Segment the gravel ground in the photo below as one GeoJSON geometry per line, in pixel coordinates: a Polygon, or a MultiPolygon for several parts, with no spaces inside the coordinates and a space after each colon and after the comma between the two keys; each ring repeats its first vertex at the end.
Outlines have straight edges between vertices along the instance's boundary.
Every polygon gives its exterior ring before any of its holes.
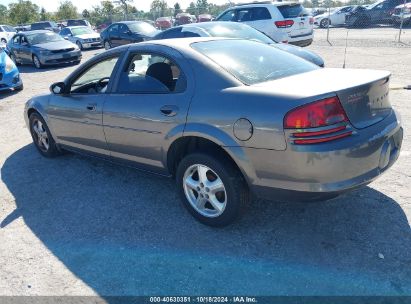
{"type": "MultiPolygon", "coordinates": [[[[173,181],[100,161],[70,154],[52,160],[43,158],[36,152],[23,120],[23,103],[33,95],[46,92],[51,83],[63,79],[75,66],[38,71],[26,66],[21,68],[25,88],[23,92],[0,95],[0,295],[214,295],[218,294],[235,295],[411,295],[411,232],[410,228],[411,204],[411,140],[408,131],[411,126],[411,91],[391,91],[392,104],[402,115],[405,131],[403,150],[397,163],[385,174],[367,187],[328,202],[302,203],[273,202],[258,200],[253,201],[248,212],[240,222],[223,229],[212,229],[194,221],[177,198],[173,181]]],[[[392,87],[411,84],[411,51],[405,47],[350,47],[347,52],[347,67],[392,70],[392,87]]],[[[324,31],[318,31],[317,41],[309,48],[323,56],[328,67],[342,67],[345,48],[341,45],[328,46],[323,43],[324,31]]],[[[84,51],[85,59],[100,51],[84,51]]]]}

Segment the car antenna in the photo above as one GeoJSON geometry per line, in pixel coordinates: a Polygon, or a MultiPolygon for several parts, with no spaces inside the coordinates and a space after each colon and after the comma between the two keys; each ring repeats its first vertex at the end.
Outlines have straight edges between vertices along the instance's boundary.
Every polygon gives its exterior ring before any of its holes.
{"type": "Polygon", "coordinates": [[[346,58],[348,43],[348,35],[349,29],[347,29],[346,38],[345,44],[344,57],[343,67],[341,68],[345,69],[346,65],[346,58]]]}

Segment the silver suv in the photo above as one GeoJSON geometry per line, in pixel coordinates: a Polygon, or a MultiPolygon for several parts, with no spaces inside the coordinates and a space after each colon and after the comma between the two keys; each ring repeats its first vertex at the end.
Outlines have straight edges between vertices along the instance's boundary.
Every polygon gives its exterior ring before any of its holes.
{"type": "Polygon", "coordinates": [[[313,26],[314,20],[307,10],[298,2],[277,2],[267,1],[248,4],[237,5],[226,10],[215,19],[218,21],[225,21],[242,22],[247,24],[266,34],[274,40],[278,42],[288,42],[295,45],[304,46],[310,45],[313,40],[313,26]]]}

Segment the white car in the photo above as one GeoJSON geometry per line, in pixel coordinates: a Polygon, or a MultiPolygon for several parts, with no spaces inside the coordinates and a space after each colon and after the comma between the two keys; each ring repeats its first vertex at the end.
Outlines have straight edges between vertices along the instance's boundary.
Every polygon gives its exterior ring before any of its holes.
{"type": "Polygon", "coordinates": [[[8,25],[0,25],[0,42],[4,43],[4,44],[8,42],[13,36],[16,32],[16,30],[12,27],[8,25]]]}
{"type": "Polygon", "coordinates": [[[82,50],[97,47],[103,47],[102,42],[99,34],[87,26],[68,26],[61,30],[59,34],[65,39],[70,41],[75,44],[82,50]]]}
{"type": "Polygon", "coordinates": [[[304,46],[310,45],[313,40],[313,27],[314,19],[310,16],[308,11],[298,2],[273,2],[268,1],[264,2],[240,5],[228,8],[216,18],[216,21],[223,21],[242,22],[264,33],[277,42],[288,42],[295,45],[304,46]]]}
{"type": "Polygon", "coordinates": [[[345,24],[345,15],[352,11],[352,9],[356,6],[345,6],[343,7],[334,9],[334,10],[329,13],[327,12],[320,15],[315,16],[314,19],[314,24],[317,25],[322,28],[325,28],[331,25],[336,26],[345,24]]]}

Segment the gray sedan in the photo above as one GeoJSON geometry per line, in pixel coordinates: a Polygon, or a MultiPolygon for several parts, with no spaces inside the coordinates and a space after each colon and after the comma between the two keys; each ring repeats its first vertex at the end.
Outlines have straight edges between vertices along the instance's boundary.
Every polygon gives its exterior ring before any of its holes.
{"type": "Polygon", "coordinates": [[[51,86],[52,94],[34,97],[26,103],[24,116],[36,147],[44,157],[53,157],[65,150],[80,152],[175,178],[177,189],[185,206],[193,216],[203,223],[214,226],[224,226],[235,220],[249,203],[252,194],[271,199],[326,199],[369,183],[390,167],[399,156],[403,133],[399,117],[389,102],[390,72],[379,71],[320,68],[312,63],[262,43],[246,40],[207,38],[192,38],[152,41],[115,48],[93,57],[64,80],[51,86]]]}
{"type": "Polygon", "coordinates": [[[14,35],[7,45],[7,48],[10,54],[10,58],[17,64],[34,64],[35,67],[39,69],[47,65],[55,65],[67,63],[80,63],[82,56],[81,52],[78,46],[70,42],[65,40],[57,34],[47,30],[39,30],[35,31],[30,31],[14,35]]]}
{"type": "Polygon", "coordinates": [[[91,29],[90,27],[84,26],[73,26],[71,27],[67,27],[61,30],[60,34],[63,38],[76,44],[81,50],[86,49],[98,47],[103,47],[102,42],[99,34],[91,29]]]}

